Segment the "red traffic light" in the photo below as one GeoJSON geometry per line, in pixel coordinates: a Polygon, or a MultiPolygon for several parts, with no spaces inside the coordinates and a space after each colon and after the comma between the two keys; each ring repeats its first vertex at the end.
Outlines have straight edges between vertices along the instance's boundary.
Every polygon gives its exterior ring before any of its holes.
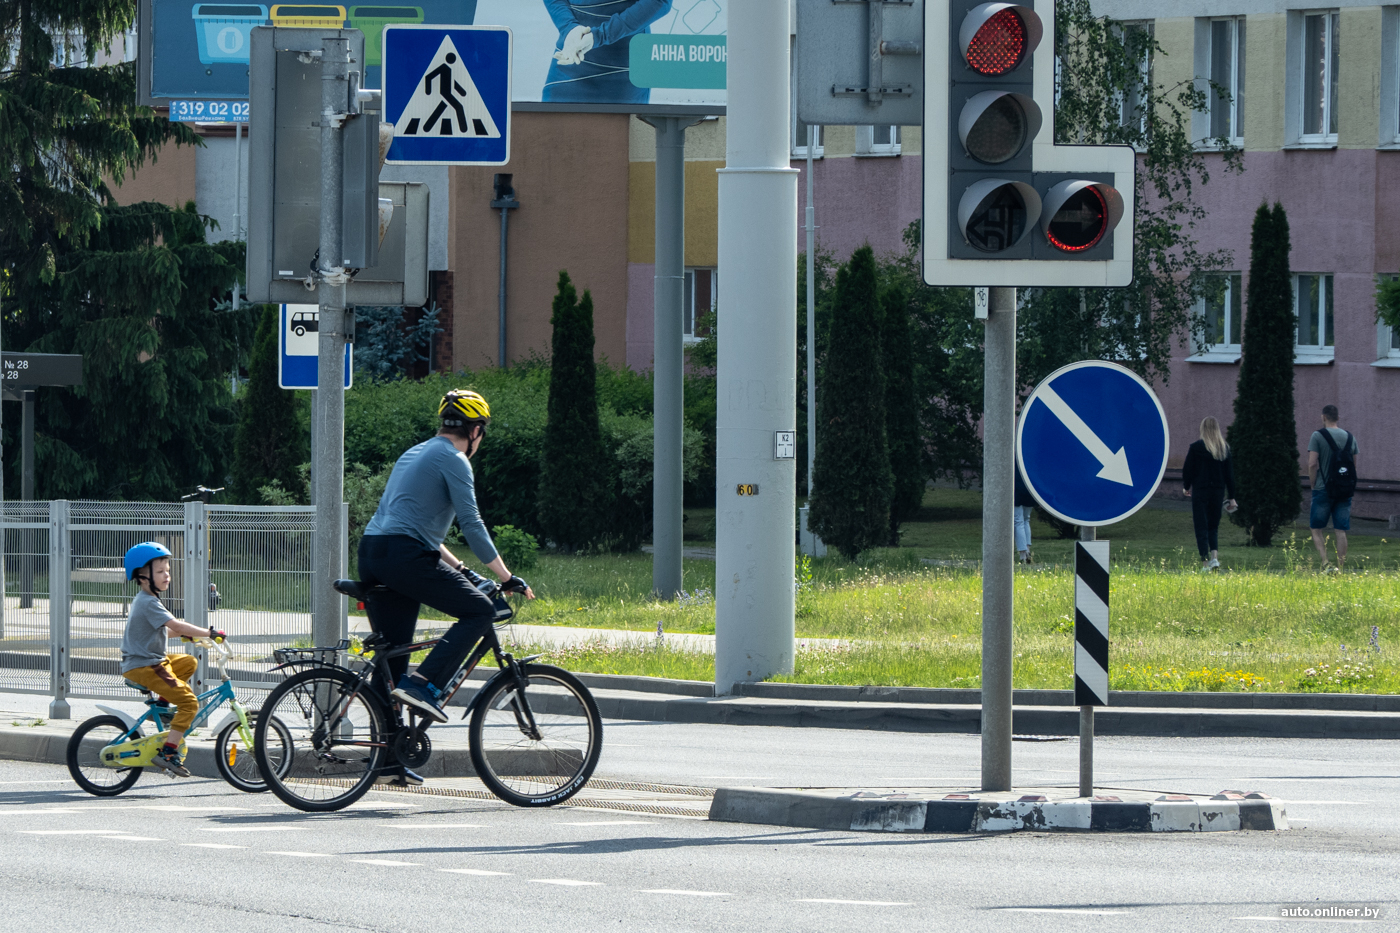
{"type": "Polygon", "coordinates": [[[1050,244],[1066,252],[1082,252],[1098,244],[1106,234],[1115,228],[1123,216],[1124,206],[1121,194],[1109,184],[1081,180],[1069,180],[1055,185],[1044,198],[1043,229],[1050,244]]]}
{"type": "Polygon", "coordinates": [[[1043,36],[1043,25],[1038,15],[1029,7],[1004,2],[981,4],[970,11],[964,19],[959,32],[960,48],[969,67],[980,74],[990,76],[1001,76],[1019,68],[1043,36]]]}
{"type": "Polygon", "coordinates": [[[1020,243],[1034,226],[1041,215],[1042,201],[1035,189],[1024,182],[987,178],[975,182],[964,191],[959,202],[958,217],[960,231],[968,244],[980,251],[990,253],[1001,252],[1020,243]]]}

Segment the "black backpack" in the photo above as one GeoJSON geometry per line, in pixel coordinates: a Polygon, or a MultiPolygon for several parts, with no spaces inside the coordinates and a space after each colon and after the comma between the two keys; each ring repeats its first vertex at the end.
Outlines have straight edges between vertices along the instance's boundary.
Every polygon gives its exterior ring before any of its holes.
{"type": "Polygon", "coordinates": [[[1351,433],[1346,432],[1346,441],[1340,449],[1333,439],[1329,429],[1323,428],[1320,432],[1331,449],[1331,456],[1323,483],[1329,499],[1335,502],[1350,499],[1354,494],[1357,483],[1354,459],[1351,452],[1353,440],[1351,433]]]}

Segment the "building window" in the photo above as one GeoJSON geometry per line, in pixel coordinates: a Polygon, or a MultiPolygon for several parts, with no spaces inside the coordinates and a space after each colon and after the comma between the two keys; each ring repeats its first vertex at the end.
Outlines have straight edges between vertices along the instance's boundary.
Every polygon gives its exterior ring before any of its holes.
{"type": "Polygon", "coordinates": [[[1125,43],[1144,43],[1143,56],[1140,63],[1139,80],[1119,96],[1119,122],[1125,126],[1135,126],[1142,134],[1147,132],[1147,113],[1146,102],[1152,79],[1152,46],[1155,36],[1154,24],[1150,22],[1122,23],[1122,38],[1125,43]]]}
{"type": "Polygon", "coordinates": [[[1226,138],[1238,144],[1243,141],[1243,124],[1245,48],[1245,19],[1241,17],[1210,20],[1209,78],[1212,83],[1210,91],[1210,135],[1212,139],[1226,138]]]}
{"type": "Polygon", "coordinates": [[[1301,130],[1303,142],[1335,142],[1338,130],[1339,14],[1336,10],[1303,14],[1302,92],[1301,97],[1302,111],[1301,130]]]}
{"type": "MultiPolygon", "coordinates": [[[[791,63],[790,72],[790,105],[791,157],[805,159],[808,155],[809,125],[799,120],[797,113],[796,50],[790,58],[791,63]]],[[[823,127],[818,125],[811,126],[814,145],[811,154],[813,158],[821,158],[823,154],[823,127]]]]}
{"type": "Polygon", "coordinates": [[[1301,360],[1308,356],[1332,358],[1334,351],[1334,321],[1333,278],[1332,274],[1299,274],[1294,276],[1294,305],[1297,321],[1296,357],[1301,360]]]}
{"type": "MultiPolygon", "coordinates": [[[[1400,328],[1393,328],[1377,319],[1377,361],[1374,365],[1400,368],[1400,328]]],[[[1400,274],[1377,275],[1377,286],[1384,280],[1400,281],[1400,274]]]]}
{"type": "Polygon", "coordinates": [[[1212,277],[1205,294],[1198,303],[1198,310],[1204,325],[1200,355],[1229,355],[1231,363],[1239,358],[1242,328],[1241,300],[1242,296],[1242,277],[1240,273],[1230,273],[1212,277]]]}
{"type": "Polygon", "coordinates": [[[717,271],[712,268],[686,268],[684,275],[682,337],[687,342],[697,342],[710,334],[709,316],[714,312],[717,293],[717,271]]]}
{"type": "Polygon", "coordinates": [[[860,156],[890,156],[899,155],[901,151],[901,128],[897,126],[883,125],[861,126],[856,128],[856,154],[860,156]]]}

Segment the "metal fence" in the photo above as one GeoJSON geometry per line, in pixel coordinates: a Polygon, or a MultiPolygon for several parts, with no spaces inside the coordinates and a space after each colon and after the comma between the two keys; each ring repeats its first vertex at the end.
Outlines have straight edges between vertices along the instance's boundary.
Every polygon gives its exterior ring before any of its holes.
{"type": "MultiPolygon", "coordinates": [[[[247,690],[268,689],[272,649],[296,643],[310,644],[312,628],[312,548],[315,508],[299,506],[242,506],[54,500],[3,503],[3,600],[0,604],[0,691],[52,694],[51,714],[67,716],[67,697],[135,699],[120,673],[120,645],[135,585],[125,581],[122,561],[125,550],[137,543],[153,539],[172,551],[172,585],[162,599],[174,615],[198,626],[212,625],[228,633],[235,656],[228,666],[237,686],[247,690]]],[[[197,691],[210,687],[202,664],[192,685],[197,691]]],[[[180,654],[189,646],[172,638],[167,651],[180,654]]]]}

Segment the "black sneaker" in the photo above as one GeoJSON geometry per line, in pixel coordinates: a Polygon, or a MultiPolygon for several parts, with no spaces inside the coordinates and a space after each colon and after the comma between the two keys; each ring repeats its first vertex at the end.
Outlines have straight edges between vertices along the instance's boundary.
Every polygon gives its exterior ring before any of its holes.
{"type": "Polygon", "coordinates": [[[375,779],[375,785],[384,785],[400,787],[415,786],[422,786],[425,782],[424,778],[412,770],[402,767],[396,767],[385,771],[375,779]]]}
{"type": "Polygon", "coordinates": [[[177,749],[165,744],[152,759],[151,764],[167,772],[170,777],[190,777],[191,773],[184,765],[184,758],[177,749]]]}
{"type": "Polygon", "coordinates": [[[420,710],[436,722],[443,723],[448,722],[448,716],[437,702],[441,695],[437,688],[430,683],[419,681],[406,674],[400,680],[396,688],[392,691],[391,696],[420,710]]]}

